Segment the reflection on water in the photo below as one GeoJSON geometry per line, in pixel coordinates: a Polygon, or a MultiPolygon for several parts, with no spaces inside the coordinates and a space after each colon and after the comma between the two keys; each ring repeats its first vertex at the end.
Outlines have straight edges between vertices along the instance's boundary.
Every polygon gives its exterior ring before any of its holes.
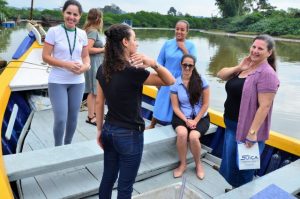
{"type": "Polygon", "coordinates": [[[1,30],[0,28],[0,53],[5,52],[7,51],[7,47],[10,43],[10,34],[11,34],[13,30],[11,29],[6,29],[2,28],[1,30]]]}
{"type": "Polygon", "coordinates": [[[277,49],[277,54],[278,54],[281,61],[282,62],[293,62],[298,63],[298,67],[299,66],[300,54],[300,45],[299,43],[287,42],[282,42],[278,41],[277,43],[276,41],[277,49]]]}
{"type": "MultiPolygon", "coordinates": [[[[219,80],[215,75],[222,67],[229,66],[235,66],[242,58],[248,54],[252,39],[212,35],[192,31],[188,34],[197,47],[198,55],[197,68],[201,74],[205,75],[211,87],[211,100],[210,105],[214,110],[223,111],[223,106],[226,96],[224,86],[224,82],[219,80]]],[[[300,135],[298,132],[300,128],[300,80],[299,76],[300,72],[300,43],[282,42],[276,42],[278,59],[278,73],[281,84],[277,95],[275,101],[273,109],[272,130],[274,130],[300,139],[300,135]]],[[[160,49],[166,40],[174,37],[174,30],[169,31],[165,30],[136,30],[137,39],[139,44],[139,51],[153,57],[157,57],[160,49]]],[[[24,28],[11,29],[13,30],[0,42],[7,42],[5,49],[0,46],[0,57],[9,60],[18,45],[22,40],[26,32],[24,28]]]]}
{"type": "MultiPolygon", "coordinates": [[[[299,128],[300,130],[300,80],[299,76],[300,72],[300,43],[284,42],[276,42],[277,54],[278,59],[277,63],[278,67],[278,73],[281,84],[275,100],[273,109],[272,130],[284,133],[300,139],[299,128]]],[[[249,48],[253,39],[212,35],[199,33],[200,32],[190,32],[190,39],[196,44],[198,51],[198,55],[197,68],[201,74],[204,74],[208,80],[211,88],[211,99],[210,106],[214,109],[220,111],[224,110],[223,106],[226,96],[224,86],[224,82],[216,78],[216,73],[223,67],[235,66],[239,61],[249,53],[249,48]]],[[[174,31],[161,31],[157,32],[154,30],[148,31],[138,30],[136,31],[139,42],[139,50],[151,56],[157,57],[160,49],[166,39],[174,38],[174,31]]]]}
{"type": "Polygon", "coordinates": [[[210,46],[214,46],[217,50],[214,55],[211,59],[208,70],[215,76],[218,71],[225,66],[236,66],[239,61],[248,53],[249,46],[250,44],[248,39],[242,38],[223,37],[217,36],[212,35],[212,36],[207,37],[210,46]]]}
{"type": "Polygon", "coordinates": [[[0,59],[7,60],[5,61],[10,61],[14,52],[15,52],[18,47],[24,38],[26,34],[28,34],[24,26],[17,26],[13,28],[1,28],[0,31],[0,59]]]}

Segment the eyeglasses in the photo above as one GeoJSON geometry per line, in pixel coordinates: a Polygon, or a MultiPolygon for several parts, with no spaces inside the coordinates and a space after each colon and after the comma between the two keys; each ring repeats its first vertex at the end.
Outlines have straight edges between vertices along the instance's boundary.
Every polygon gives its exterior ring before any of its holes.
{"type": "Polygon", "coordinates": [[[193,64],[183,63],[182,62],[182,66],[186,69],[187,68],[193,68],[195,66],[193,64]]]}

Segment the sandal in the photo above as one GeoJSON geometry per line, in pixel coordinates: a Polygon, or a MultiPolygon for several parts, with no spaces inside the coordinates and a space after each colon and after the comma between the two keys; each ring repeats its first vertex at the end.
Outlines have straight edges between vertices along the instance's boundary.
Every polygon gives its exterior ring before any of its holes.
{"type": "Polygon", "coordinates": [[[97,126],[96,121],[92,121],[97,117],[94,116],[90,118],[91,117],[87,116],[86,123],[88,123],[92,125],[97,126]]]}

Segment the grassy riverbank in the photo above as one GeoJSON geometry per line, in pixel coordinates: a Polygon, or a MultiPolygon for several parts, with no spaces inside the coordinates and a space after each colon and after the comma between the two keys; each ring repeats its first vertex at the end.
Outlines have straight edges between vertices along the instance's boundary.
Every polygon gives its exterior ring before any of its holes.
{"type": "MultiPolygon", "coordinates": [[[[210,34],[222,35],[230,37],[243,37],[252,38],[261,33],[248,32],[244,32],[230,33],[221,31],[211,30],[199,30],[200,32],[210,34]]],[[[300,34],[299,36],[295,35],[296,36],[292,35],[290,36],[288,35],[285,35],[281,36],[273,36],[274,39],[278,41],[280,41],[295,42],[300,43],[300,34]]]]}
{"type": "MultiPolygon", "coordinates": [[[[196,32],[200,32],[206,34],[221,35],[231,37],[238,37],[253,38],[259,34],[261,33],[245,32],[230,33],[219,30],[214,29],[212,30],[197,29],[191,28],[190,31],[189,35],[192,36],[198,35],[194,33],[196,32]]],[[[273,36],[273,38],[277,41],[293,42],[300,43],[300,36],[295,36],[287,37],[281,36],[273,36]]],[[[137,30],[141,29],[148,30],[167,30],[174,31],[174,28],[156,28],[150,27],[152,28],[144,27],[132,27],[137,30]]],[[[155,32],[148,37],[155,38],[156,38],[160,36],[161,33],[159,32],[155,32]]]]}

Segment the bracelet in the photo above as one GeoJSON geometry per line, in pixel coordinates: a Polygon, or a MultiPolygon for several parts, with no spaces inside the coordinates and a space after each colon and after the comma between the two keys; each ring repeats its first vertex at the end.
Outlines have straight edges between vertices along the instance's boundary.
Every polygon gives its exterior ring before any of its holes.
{"type": "Polygon", "coordinates": [[[249,142],[253,144],[254,144],[258,141],[252,140],[245,138],[245,141],[249,142]]]}
{"type": "Polygon", "coordinates": [[[154,66],[151,66],[152,69],[157,70],[159,68],[159,64],[158,66],[157,61],[154,66]]]}

